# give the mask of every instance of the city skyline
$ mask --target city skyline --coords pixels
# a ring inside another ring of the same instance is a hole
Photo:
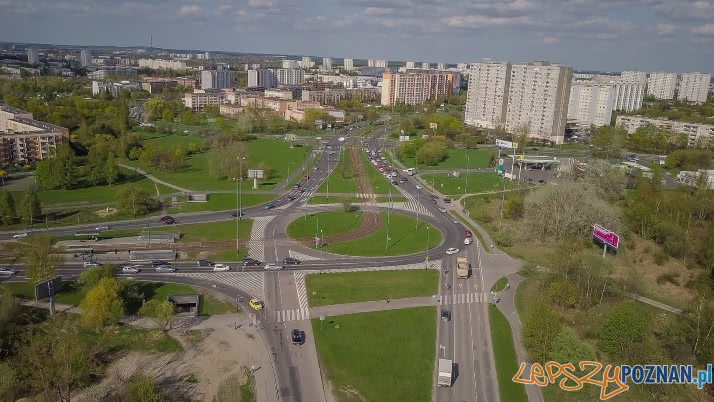
[[[690,72],[714,72],[714,2],[706,0],[606,0],[510,0],[506,1],[484,0],[325,0],[310,2],[295,0],[253,0],[241,1],[195,0],[174,2],[141,0],[121,2],[102,0],[47,4],[37,0],[3,0],[0,33],[4,40],[40,43],[73,44],[80,46],[147,46],[152,35],[154,47],[271,54],[302,54],[338,58],[405,60],[454,63],[475,61],[483,58],[504,59],[515,63],[543,59],[572,66],[578,70],[620,71],[629,70]]]

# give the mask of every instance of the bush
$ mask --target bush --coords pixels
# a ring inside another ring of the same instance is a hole
[[[526,313],[522,328],[522,335],[523,343],[527,350],[530,358],[536,362],[545,362],[551,360],[554,347],[555,340],[560,332],[562,327],[558,314],[552,310],[550,306],[541,301],[536,301],[532,306],[530,310]]]
[[[487,211],[483,210],[479,210],[474,216],[476,220],[484,223],[488,223],[492,222],[492,218]]]
[[[126,401],[155,402],[163,402],[169,400],[159,387],[154,379],[143,373],[136,373],[130,377],[128,384],[127,383]]]
[[[504,214],[507,218],[516,220],[521,218],[523,216],[524,206],[524,199],[518,196],[515,196],[508,199],[505,204],[504,209]]]
[[[513,241],[510,236],[504,233],[500,233],[493,236],[493,239],[499,247],[510,247],[513,245]]]
[[[596,360],[597,356],[595,349],[589,343],[581,341],[573,329],[563,327],[553,342],[552,360],[561,363],[572,363],[577,366],[580,361],[592,361]]]
[[[634,302],[625,302],[618,305],[611,310],[604,325],[599,332],[598,346],[603,351],[614,354],[621,357],[625,355],[626,349],[634,343],[642,343],[645,339],[646,334],[649,332],[649,316],[642,311],[637,309]]]
[[[654,254],[653,257],[654,262],[658,265],[661,266],[667,261],[668,257],[663,251],[658,249]]]
[[[679,273],[675,272],[668,272],[670,273],[665,273],[658,276],[657,278],[657,282],[660,286],[666,283],[670,283],[676,286],[680,285],[678,278],[679,278]]]
[[[551,302],[563,307],[574,308],[577,302],[577,290],[576,286],[572,281],[565,279],[561,279],[551,283],[548,287],[547,294]]]

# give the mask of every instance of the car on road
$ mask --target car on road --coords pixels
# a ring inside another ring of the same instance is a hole
[[[171,218],[169,219],[163,220],[163,223],[167,225],[171,225],[176,223],[175,219]]]
[[[397,180],[393,180],[390,182],[394,185],[399,185],[400,182]]]
[[[446,249],[446,253],[447,255],[451,255],[455,254],[459,252],[459,249],[457,248],[452,248],[454,247]]]
[[[84,268],[97,267],[101,266],[101,264],[97,262],[93,261],[85,261],[83,264],[83,266]]]
[[[538,182],[541,184],[545,184],[546,182],[547,181],[543,179],[539,179]]]
[[[256,298],[254,298],[249,301],[249,303],[250,307],[258,311],[263,310],[264,306],[264,303],[258,299]]]
[[[464,239],[464,245],[469,245],[473,243],[472,238],[468,237]]]
[[[448,212],[447,211],[447,210],[441,207],[438,208],[439,212],[444,213]]]
[[[417,184],[415,187],[417,189],[422,189],[423,187],[422,186]]]
[[[137,265],[125,265],[121,267],[121,272],[124,273],[138,273],[141,271],[141,267]]]
[[[444,198],[443,201],[445,203],[451,203],[451,199],[449,198]]]
[[[271,209],[275,208],[275,204],[273,203],[269,203],[271,204],[267,204],[265,207],[265,209]]]
[[[408,182],[408,179],[404,177],[400,179],[401,184],[402,183],[404,183]]]
[[[284,268],[283,266],[276,263],[269,263],[264,266],[265,271],[266,270],[281,270]]]
[[[18,271],[7,267],[0,267],[0,276],[7,276],[7,277],[11,276],[16,275]]]
[[[305,340],[305,332],[298,329],[293,329],[291,332],[291,339],[293,344],[296,345],[300,345],[304,344]]]
[[[248,257],[243,259],[243,265],[244,267],[249,266],[258,266],[262,264],[261,262],[255,259]]]
[[[14,240],[15,239],[19,239],[28,237],[28,233],[26,232],[22,232],[24,233],[20,233],[13,235]]]
[[[288,196],[288,200],[290,201],[294,201],[296,198],[297,197],[293,195],[289,195],[291,196]]]
[[[170,265],[160,265],[155,267],[155,271],[159,273],[171,273],[176,271],[176,268]]]
[[[465,237],[472,237],[473,235],[473,233],[471,231],[467,230],[464,233]]]
[[[200,267],[210,267],[214,265],[214,263],[208,260],[202,259],[200,259],[196,261],[196,265]]]
[[[165,261],[161,260],[152,260],[151,263],[151,265],[155,267],[157,266],[164,265],[168,265],[169,263]]]
[[[283,264],[288,265],[298,265],[302,262],[296,258],[291,257],[287,257],[283,259]]]
[[[230,271],[231,267],[227,264],[218,263],[218,264],[213,265],[213,269],[211,269],[215,272],[221,272]]]
[[[232,211],[231,213],[231,217],[238,217],[240,215],[241,217],[246,215],[245,214],[245,213],[241,211],[239,215],[239,212],[237,211]]]
[[[442,310],[441,315],[441,320],[444,321],[450,321],[451,317],[451,313],[447,310]]]
[[[102,225],[95,228],[96,231],[107,231],[111,229],[111,226],[107,225]]]
[[[165,215],[167,216],[163,216],[158,220],[163,221],[169,220],[173,220],[175,219],[171,216]]]

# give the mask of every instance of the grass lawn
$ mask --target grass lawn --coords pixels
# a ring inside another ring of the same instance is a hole
[[[426,402],[431,401],[432,381],[434,366],[434,346],[436,338],[436,313],[434,307],[423,307],[379,312],[355,314],[327,318],[324,322],[313,318],[312,323],[316,346],[322,369],[333,386],[338,401],[395,401]]]
[[[185,202],[176,207],[172,207],[168,209],[168,213],[172,214],[190,212],[207,211],[237,210],[237,195],[228,193],[217,193],[215,194],[209,194],[207,202],[192,202],[194,203]],[[249,207],[265,203],[277,197],[277,194],[242,194],[242,199],[241,203],[243,208]]]
[[[493,292],[501,292],[504,288],[505,290],[507,283],[508,285],[508,278],[504,276],[498,279],[491,288],[490,290]]]
[[[434,188],[441,193],[447,195],[463,195],[465,187],[468,193],[472,193],[503,190],[504,181],[495,173],[471,173],[467,175],[463,173],[459,178],[449,177],[445,174],[425,174],[420,177],[430,185],[433,183]],[[514,184],[509,180],[505,180],[506,189],[512,188]],[[468,175],[468,187],[466,187],[466,178]]]
[[[154,353],[158,352],[163,353],[177,352],[183,349],[181,345],[177,340],[161,330],[152,330],[137,328],[127,325],[118,325],[101,331],[97,331],[85,328],[79,325],[79,332],[81,336],[98,345],[104,350],[110,353],[114,353],[122,351],[133,351]]]
[[[62,288],[55,296],[55,302],[59,304],[63,304],[78,305],[82,298],[82,295],[76,287],[74,281],[65,281]],[[19,298],[31,300],[35,300],[34,286],[27,282],[3,282],[0,286],[9,290],[11,294]]]
[[[312,274],[305,277],[309,305],[313,307],[327,305],[376,300],[393,299],[421,296],[429,296],[436,293],[438,282],[438,270],[401,270],[334,273],[319,275]]]
[[[151,230],[157,232],[181,232],[181,241],[191,242],[208,241],[236,240],[236,219],[228,221],[212,222],[205,223],[162,226]],[[239,234],[241,239],[249,239],[253,221],[250,219],[242,219],[239,226],[240,232]]]
[[[361,211],[346,212],[342,211],[328,211],[315,214],[308,215],[307,218],[303,217],[298,218],[289,224],[286,230],[288,236],[294,239],[308,238],[314,237],[320,230],[323,236],[327,236],[347,232],[355,228],[359,227],[362,222]]]
[[[447,149],[447,158],[436,165],[430,166],[419,164],[418,169],[455,169],[478,168],[485,168],[489,167],[490,156],[494,151],[487,149]],[[414,158],[404,158],[399,160],[407,167],[414,167],[415,162]],[[467,161],[467,156],[469,157],[468,162]]]
[[[356,193],[356,186],[354,178],[354,174],[350,165],[350,158],[348,152],[344,152],[338,153],[336,151],[334,155],[329,155],[332,172],[322,184],[316,192],[326,193],[329,185],[329,191],[332,193]],[[335,163],[339,157],[339,163],[338,161],[335,167]]]
[[[221,262],[230,261],[230,262],[237,261],[242,261],[247,255],[247,249],[239,249],[237,253],[235,248],[224,248],[211,251],[207,254],[208,259],[215,261]]]
[[[309,146],[296,146],[291,149],[289,142],[281,140],[265,139],[259,139],[245,143],[249,158],[243,165],[244,170],[255,166],[264,161],[273,172],[272,179],[259,181],[259,190],[268,190],[272,189],[286,178],[288,173],[288,167],[292,171],[302,164],[311,151]],[[187,161],[189,168],[180,172],[162,172],[150,167],[140,166],[144,170],[162,180],[194,191],[217,190],[236,190],[235,182],[227,178],[219,178],[212,176],[209,172],[209,164],[210,152],[203,152],[190,156]],[[244,180],[242,186],[244,190],[252,189],[252,180]],[[173,140],[160,136],[160,144],[166,145]],[[133,166],[139,166],[137,161],[123,161]],[[150,139],[147,143],[151,143]]]
[[[527,402],[528,400],[524,385],[512,382],[512,377],[518,372],[518,363],[512,337],[511,327],[506,318],[498,309],[489,304],[488,311],[492,342],[497,375],[500,400],[517,402],[520,401]]]
[[[424,251],[427,245],[427,236],[429,241],[429,249],[441,244],[442,236],[440,231],[431,225],[420,221],[419,226],[415,229],[416,220],[410,216],[391,214],[389,229],[390,240],[389,247],[385,249],[387,229],[387,212],[382,212],[382,225],[380,229],[373,233],[361,238],[344,242],[328,244],[324,246],[324,251],[337,254],[361,256],[389,256],[410,254]]]

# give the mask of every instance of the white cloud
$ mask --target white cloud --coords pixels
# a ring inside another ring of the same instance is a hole
[[[272,8],[276,6],[278,1],[274,0],[249,0],[248,2],[249,6],[256,8]]]
[[[442,17],[441,22],[452,28],[464,28],[477,29],[482,27],[495,26],[520,25],[546,25],[546,23],[534,21],[529,16],[509,17],[494,17],[479,15],[466,15],[464,16],[455,16],[443,18]]]
[[[707,25],[703,25],[692,28],[691,31],[692,33],[700,35],[714,35],[714,24],[705,24]]]
[[[710,20],[714,19],[714,2],[707,0],[661,0],[661,3],[655,6],[654,9],[661,14],[671,18],[693,19]]]
[[[492,11],[496,13],[506,14],[517,13],[523,13],[527,11],[530,11],[536,8],[535,2],[528,0],[466,0],[466,7],[469,8],[489,12],[487,11]]]
[[[395,8],[373,7],[367,7],[363,12],[363,14],[370,16],[381,16],[391,14],[395,12]]]
[[[672,24],[658,24],[655,28],[655,32],[659,35],[667,35],[672,33],[676,30],[676,26]]]
[[[542,39],[542,40],[544,44],[553,44],[558,43],[562,40],[561,39],[556,37],[551,36],[547,36]]]
[[[179,11],[179,15],[181,16],[198,15],[202,10],[202,8],[196,5],[191,5],[189,6],[182,6]]]

